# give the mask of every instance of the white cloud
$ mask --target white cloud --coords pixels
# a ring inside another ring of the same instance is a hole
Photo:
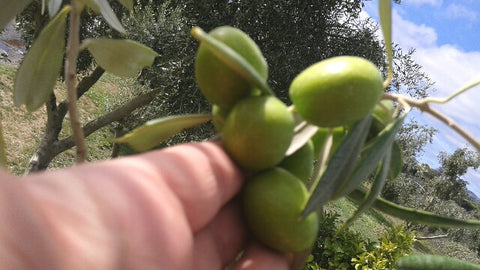
[[[393,31],[394,35],[393,40],[398,43],[404,48],[417,48],[413,58],[422,66],[424,70],[435,83],[434,87],[436,91],[434,95],[438,97],[446,97],[452,94],[458,89],[474,78],[480,76],[480,52],[466,52],[450,44],[439,46],[436,43],[437,35],[435,29],[431,27],[423,25],[417,25],[402,18],[397,12],[393,11]],[[480,89],[476,88],[462,95],[445,105],[437,106],[440,111],[444,112],[452,118],[461,120],[465,124],[473,125],[477,124],[480,117],[480,111],[478,107],[478,100],[480,100]]]
[[[441,0],[412,0],[408,1],[408,4],[416,5],[417,6],[426,5],[437,6],[441,6],[443,1]]]
[[[392,28],[393,41],[400,44],[404,48],[418,48],[431,47],[436,45],[437,39],[437,34],[434,28],[424,25],[417,25],[413,23],[403,19],[399,13],[394,9],[392,12],[392,20],[393,30]]]
[[[416,52],[413,57],[422,67],[432,80],[436,82],[433,96],[440,97],[447,97],[472,79],[480,76],[480,51],[466,52],[451,44],[441,45],[437,44],[437,33],[435,28],[424,24],[419,25],[407,20],[394,8],[392,13],[393,41],[405,49],[416,48]],[[480,86],[477,86],[446,104],[440,105],[431,105],[433,107],[458,123],[476,138],[480,138]],[[434,140],[433,144],[426,147],[422,160],[431,163],[436,163],[437,156],[440,151],[452,152],[457,148],[469,146],[465,140],[443,123],[428,115],[416,113],[414,118],[440,130],[438,135]],[[458,5],[451,4],[448,11],[452,19],[460,17],[470,19],[477,19],[475,13]],[[469,187],[480,196],[480,173],[472,170],[463,178],[471,183]],[[416,0],[409,4],[438,6],[442,4],[441,1],[425,0]],[[365,11],[376,16],[374,9],[370,7]]]
[[[430,48],[418,48],[414,57],[416,60],[436,83],[434,87],[437,91],[433,95],[440,97],[446,97],[451,95],[468,82],[474,78],[480,76],[480,52],[465,52],[449,45]],[[438,110],[443,112],[451,117],[468,125],[477,125],[480,118],[480,111],[478,105],[478,100],[480,100],[480,89],[478,86],[472,89],[456,98],[447,104],[437,106]]]
[[[445,11],[445,15],[449,18],[454,19],[464,19],[468,21],[476,21],[478,18],[478,14],[472,10],[465,6],[453,3],[447,6]]]
[[[394,41],[399,43],[403,48],[413,47],[417,49],[414,57],[431,79],[437,83],[433,87],[437,90],[433,95],[437,97],[447,97],[472,79],[480,76],[480,52],[466,52],[450,44],[440,46],[436,44],[436,33],[434,28],[423,25],[417,25],[402,18],[398,13],[394,12],[393,33],[398,32],[394,37]],[[480,109],[479,105],[480,95],[480,87],[477,86],[446,104],[432,106],[459,124],[475,137],[480,139]],[[424,121],[439,130],[439,135],[434,139],[434,143],[426,148],[425,160],[433,160],[440,151],[453,152],[455,148],[470,147],[466,141],[446,125],[431,117],[421,115]],[[480,194],[480,172],[470,171],[464,178],[470,183],[469,187],[477,194]]]

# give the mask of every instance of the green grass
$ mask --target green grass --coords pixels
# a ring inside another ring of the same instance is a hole
[[[377,211],[372,209],[367,211],[355,220],[350,227],[353,231],[360,233],[363,237],[372,241],[377,241],[381,234],[384,233],[385,229],[389,227],[398,222],[395,218],[388,217]],[[358,206],[358,204],[352,201],[347,198],[342,198],[328,204],[326,210],[336,211],[340,216],[341,221],[345,221],[354,214]]]
[[[16,69],[7,65],[0,63],[0,114],[5,137],[8,167],[14,174],[20,175],[24,173],[28,165],[29,160],[40,144],[46,122],[46,115],[43,107],[37,111],[30,113],[26,111],[24,107],[18,108],[13,105],[13,85]],[[83,125],[111,110],[120,103],[119,99],[124,100],[130,97],[129,88],[132,84],[132,80],[127,80],[105,73],[100,80],[81,98],[78,104]],[[111,152],[113,134],[109,127],[107,126],[90,135],[86,140],[89,161],[109,159]],[[74,147],[58,156],[50,163],[50,168],[61,168],[73,165],[75,160],[75,152]],[[65,87],[60,81],[55,88],[58,102],[65,98]],[[66,119],[59,139],[65,138],[71,135],[70,122]]]

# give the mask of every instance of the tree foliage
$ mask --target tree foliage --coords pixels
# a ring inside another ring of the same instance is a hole
[[[377,25],[371,20],[359,18],[362,5],[361,0],[337,1],[314,1],[310,0],[296,1],[202,1],[198,0],[182,1],[151,1],[142,0],[130,17],[125,17],[124,21],[131,37],[155,49],[160,55],[152,69],[146,70],[141,74],[141,80],[152,87],[162,87],[164,91],[149,108],[141,113],[154,117],[164,113],[193,113],[209,111],[209,106],[195,85],[193,71],[194,58],[198,44],[188,35],[192,25],[197,25],[207,31],[221,25],[232,25],[246,32],[259,46],[269,64],[269,77],[268,82],[274,91],[284,102],[289,103],[288,90],[292,79],[301,71],[310,65],[326,58],[339,55],[355,55],[364,57],[372,61],[384,71],[385,61],[383,46],[376,36]],[[416,74],[420,68],[412,59],[411,54],[406,54],[397,48],[396,53],[397,62],[394,73],[403,74],[410,79],[404,82],[398,80],[388,91],[401,92],[404,87],[413,96],[425,96],[430,85],[428,77],[423,73]],[[133,117],[128,123],[136,123]]]
[[[480,165],[480,158],[479,153],[470,150],[466,148],[460,148],[455,150],[452,154],[442,151],[438,156],[440,164],[441,164],[442,172],[446,177],[453,179],[458,179],[466,173],[469,168],[477,169]]]

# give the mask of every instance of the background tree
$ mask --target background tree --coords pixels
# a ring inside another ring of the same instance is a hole
[[[206,1],[193,0],[189,1],[143,1],[132,15],[126,19],[127,25],[138,25],[141,20],[149,22],[136,31],[132,31],[131,37],[155,49],[160,55],[153,68],[142,73],[141,80],[153,86],[165,85],[166,91],[141,113],[154,117],[162,113],[203,112],[211,110],[196,86],[193,73],[194,56],[198,45],[188,34],[191,25],[197,25],[208,31],[220,25],[230,25],[240,28],[252,37],[261,49],[269,64],[269,77],[268,82],[277,95],[285,102],[289,104],[288,89],[294,77],[307,66],[326,58],[338,55],[356,55],[368,58],[383,69],[386,66],[382,44],[375,35],[378,26],[371,20],[360,19],[362,1],[314,1],[310,0],[296,1]],[[406,54],[398,46],[395,51],[395,74],[403,74],[404,83],[397,79],[389,91],[397,92],[405,90],[412,96],[419,97],[426,96],[431,83],[428,77],[411,58],[412,51]],[[158,14],[166,14],[176,28],[184,31],[161,27],[165,23]],[[178,11],[183,17],[184,23],[176,24],[172,16],[178,17]],[[208,128],[204,128],[199,132],[194,132],[189,134],[199,134],[205,131],[209,135]],[[138,121],[131,119],[131,126],[139,125]],[[169,37],[175,44],[165,40],[165,36]]]
[[[465,198],[468,198],[468,192],[466,183],[463,179],[459,178],[464,175],[469,168],[477,169],[480,165],[480,160],[479,153],[469,150],[466,148],[456,149],[451,155],[445,152],[441,152],[438,157],[441,167],[442,179],[437,184],[437,193],[439,197],[445,200],[453,200],[458,204],[462,206],[465,202]]]
[[[441,152],[438,157],[441,167],[436,169],[431,168],[426,164],[422,164],[412,158],[405,170],[395,179],[388,182],[382,193],[383,197],[398,204],[460,219],[480,219],[479,203],[474,202],[467,189],[466,182],[461,177],[470,169],[479,167],[479,154],[466,148],[457,149],[452,153]],[[409,224],[410,229],[414,229],[424,235],[448,235],[447,239],[429,242],[441,254],[476,262],[480,261],[478,257],[480,249],[478,243],[480,236],[480,230],[456,229],[444,229],[421,225]],[[451,252],[463,246],[467,248],[461,252]],[[420,144],[413,144],[415,150]]]

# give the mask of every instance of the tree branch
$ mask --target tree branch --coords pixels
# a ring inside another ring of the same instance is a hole
[[[406,104],[410,106],[418,108],[420,111],[428,113],[442,122],[448,126],[460,135],[477,149],[477,151],[480,151],[480,141],[478,141],[470,134],[460,126],[451,119],[444,115],[438,111],[430,107],[429,104],[428,99],[418,100],[410,98],[406,96],[394,94],[384,93],[382,98]]]
[[[87,151],[84,138],[83,129],[82,131],[79,111],[77,105],[77,78],[76,74],[77,70],[77,61],[79,49],[80,23],[80,14],[83,8],[83,3],[80,3],[79,0],[73,0],[71,3],[72,7],[70,14],[70,22],[68,44],[66,52],[65,71],[65,81],[67,89],[67,102],[72,132],[75,139],[76,149],[76,163],[83,163],[86,159]]]
[[[68,110],[68,104],[66,99],[57,105],[57,100],[55,95],[53,92],[49,99],[46,103],[47,119],[46,127],[42,139],[41,144],[31,158],[26,172],[32,172],[46,169],[48,165],[54,157],[62,152],[55,151],[58,147],[58,137],[62,129],[62,124]],[[77,87],[78,92],[76,97],[79,98],[91,88],[100,78],[104,72],[103,68],[97,67],[92,73],[81,80]]]
[[[448,234],[444,234],[442,235],[428,236],[420,237],[416,237],[417,240],[428,240],[437,239],[448,238]]]
[[[85,77],[81,80],[77,86],[77,99],[80,99],[83,95],[84,94],[89,91],[92,86],[99,80],[104,73],[105,71],[104,69],[98,66],[92,71],[92,73],[91,74]],[[66,99],[64,100],[58,104],[58,113],[60,117],[61,115],[62,120],[62,122],[65,116],[68,111],[68,102]]]
[[[138,96],[133,99],[115,110],[89,122],[83,127],[83,131],[86,137],[87,137],[99,129],[115,121],[118,121],[126,117],[132,113],[136,109],[146,105],[151,102],[160,91],[160,87],[142,95]],[[58,142],[58,154],[74,146],[75,145],[72,135]]]

